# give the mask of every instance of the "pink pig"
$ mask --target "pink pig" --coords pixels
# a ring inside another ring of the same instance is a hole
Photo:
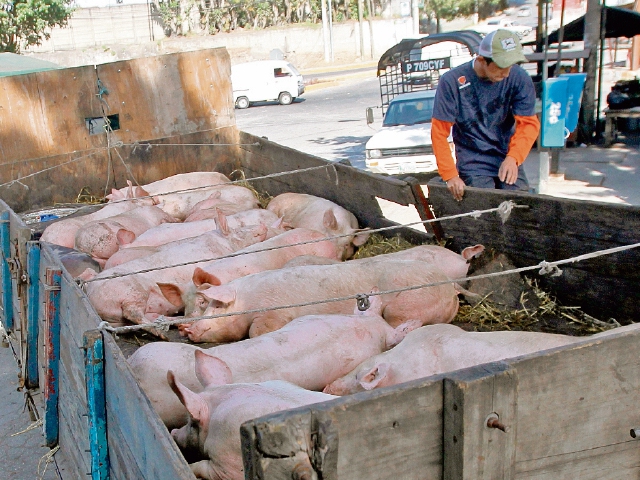
[[[262,241],[267,237],[268,228],[262,225],[242,228],[236,231],[231,231],[225,228],[209,232],[200,236],[178,242],[170,248],[164,249],[151,255],[128,262],[100,273],[86,287],[86,293],[95,310],[104,320],[118,323],[125,319],[135,323],[147,323],[155,319],[159,315],[175,315],[181,310],[172,304],[160,293],[157,282],[187,282],[192,276],[199,261],[209,261],[213,258],[227,255],[248,245]],[[114,275],[126,275],[113,278],[106,278]],[[143,273],[136,273],[149,269],[153,270]]]
[[[348,372],[365,359],[385,351],[400,342],[408,332],[420,326],[419,321],[409,321],[394,329],[380,316],[382,305],[379,297],[373,296],[368,310],[362,312],[355,308],[353,315],[311,315],[297,318],[280,330],[254,338],[210,348],[204,351],[214,357],[206,365],[209,374],[224,379],[224,383],[241,382],[258,382],[270,380],[284,380],[309,390],[321,390],[330,383]],[[201,388],[194,372],[194,352],[201,349],[191,344],[156,342],[145,345],[137,350],[128,360],[136,378],[165,424],[170,428],[182,426],[187,421],[186,411],[172,394],[166,380],[167,371],[172,370],[192,390],[199,392]]]
[[[200,371],[199,364],[206,360],[207,355],[198,351],[196,373],[206,389],[200,393],[195,393],[181,383],[171,371],[167,374],[167,380],[176,395],[189,412],[189,423],[182,428],[172,430],[171,435],[180,448],[197,452],[204,459],[190,465],[192,471],[196,477],[212,480],[243,480],[244,476],[240,437],[240,426],[247,421],[271,413],[330,400],[336,397],[322,393],[309,391],[284,381],[272,381],[260,383],[244,383],[225,385],[218,385],[218,378],[211,378],[205,373]],[[313,469],[307,456],[300,459],[305,469],[309,471]]]
[[[156,206],[141,206],[112,217],[84,224],[77,232],[75,238],[75,249],[90,255],[103,265],[112,255],[118,251],[120,245],[132,242],[136,236],[157,225],[175,222],[175,219]]]
[[[353,256],[355,251],[354,247],[363,245],[367,240],[370,234],[365,230],[359,229],[357,219],[353,214],[342,207],[326,199],[306,194],[292,193],[283,193],[273,198],[266,208],[284,218],[285,222],[296,228],[300,227],[318,230],[329,236],[333,236],[345,234],[347,236],[334,239],[341,252],[341,259],[347,259]]]
[[[281,309],[252,313],[246,313],[200,320],[191,325],[182,325],[178,328],[194,342],[225,342],[238,340],[248,336],[254,337],[280,328],[296,317],[311,314],[326,314],[349,313],[352,303],[348,300],[326,302],[326,300],[369,292],[376,287],[382,292],[414,286],[446,281],[448,277],[425,262],[397,260],[382,261],[373,257],[368,259],[353,260],[333,265],[315,265],[294,267],[273,270],[242,277],[220,286],[213,286],[201,292],[211,304],[203,314],[207,316],[275,307],[286,307]],[[397,293],[382,294],[383,316],[390,325],[396,326],[408,319],[418,319],[424,324],[450,322],[458,311],[458,300],[456,288],[450,282],[422,289],[407,290]],[[312,305],[292,306],[310,302],[318,302]]]
[[[213,261],[195,270],[192,282],[185,285],[180,285],[173,283],[160,285],[160,289],[167,299],[177,306],[185,306],[185,316],[201,316],[209,303],[203,296],[198,294],[197,289],[205,290],[213,285],[219,285],[247,275],[281,268],[290,260],[301,255],[311,255],[315,257],[333,259],[337,261],[338,253],[336,246],[333,242],[326,240],[310,243],[302,243],[324,238],[323,234],[314,230],[298,228],[286,232],[258,244],[254,244],[239,251],[242,255]]]
[[[210,196],[219,185],[231,182],[225,175],[215,172],[191,172],[176,175],[139,187],[132,187],[135,197],[152,196],[155,202],[167,213],[178,220],[183,221],[194,205]],[[106,196],[111,200],[117,200],[128,187],[118,190],[113,190],[111,195]],[[131,186],[131,181],[126,182]]]
[[[237,185],[220,185],[211,191],[210,195],[193,206],[187,213],[185,218],[185,222],[190,222],[217,217],[216,209],[219,209],[227,215],[231,215],[243,211],[259,208],[259,203],[257,198],[253,191],[248,188]]]
[[[497,361],[577,342],[581,338],[556,334],[516,331],[482,332],[467,332],[457,326],[449,325],[432,325],[419,328],[409,333],[399,345],[388,351],[369,358],[348,374],[336,380],[325,388],[324,392],[339,395],[344,395],[392,385],[485,363]]]

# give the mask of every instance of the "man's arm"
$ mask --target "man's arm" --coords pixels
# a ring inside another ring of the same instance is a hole
[[[447,183],[448,189],[456,200],[460,201],[464,193],[465,184],[459,176],[449,144],[448,139],[453,123],[440,120],[433,118],[431,132],[432,145],[438,167],[438,171],[443,180]]]
[[[537,118],[534,114],[533,116],[515,116],[516,122],[516,127],[515,132],[510,141],[508,153],[499,170],[498,176],[500,180],[508,184],[515,184],[518,177],[518,168],[525,160],[539,132],[540,125]]]

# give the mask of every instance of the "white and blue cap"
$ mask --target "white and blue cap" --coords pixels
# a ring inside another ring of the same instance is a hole
[[[526,62],[527,60],[524,54],[521,43],[516,33],[505,29],[498,29],[486,35],[481,42],[477,53],[481,56],[491,58],[496,65],[500,68],[507,68],[517,63]]]

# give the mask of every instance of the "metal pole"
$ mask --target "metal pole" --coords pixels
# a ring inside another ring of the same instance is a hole
[[[322,13],[321,11],[322,25],[323,36],[324,54],[324,58],[325,62],[329,62],[330,58],[329,39],[328,25],[327,16],[327,0],[321,0],[321,7]]]
[[[329,28],[330,50],[330,59],[332,63],[334,60],[333,35],[332,37],[332,5],[331,0],[328,0],[328,10]]]

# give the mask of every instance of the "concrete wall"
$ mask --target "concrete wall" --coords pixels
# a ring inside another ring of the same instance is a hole
[[[102,8],[80,9],[72,17],[67,28],[56,28],[51,33],[51,38],[40,46],[31,48],[23,53],[68,67],[92,64],[98,64],[147,56],[206,48],[226,47],[230,54],[232,64],[254,60],[269,59],[273,50],[279,50],[286,58],[300,68],[308,68],[325,64],[378,60],[381,54],[404,38],[413,36],[411,17],[363,22],[363,54],[360,47],[360,28],[358,22],[333,23],[332,36],[324,33],[321,25],[293,26],[275,29],[238,31],[213,35],[192,35],[181,37],[165,37],[159,19],[153,15],[145,4]],[[333,61],[325,62],[325,44],[327,49],[333,44]]]

